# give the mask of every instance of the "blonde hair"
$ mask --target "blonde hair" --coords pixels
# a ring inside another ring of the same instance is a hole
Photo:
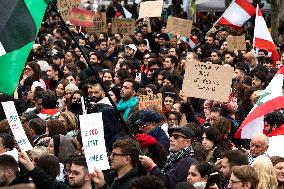
[[[265,189],[269,188],[272,189],[277,189],[277,185],[278,185],[272,162],[271,161],[267,156],[262,155],[260,156],[259,156],[253,161],[252,166],[254,168],[258,175],[259,179],[258,189]]]

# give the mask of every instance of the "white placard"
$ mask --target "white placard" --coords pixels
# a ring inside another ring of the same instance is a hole
[[[103,122],[102,117],[102,113],[93,113],[91,114],[79,115],[80,124],[82,140],[84,149],[85,157],[87,162],[89,173],[95,172],[94,171],[95,166],[96,168],[101,170],[105,170],[109,169],[109,164],[107,155],[106,150],[104,136]]]
[[[4,111],[13,134],[15,138],[17,143],[19,146],[21,150],[26,151],[32,150],[33,148],[28,139],[23,128],[17,112],[13,101],[8,101],[6,102],[1,102]]]

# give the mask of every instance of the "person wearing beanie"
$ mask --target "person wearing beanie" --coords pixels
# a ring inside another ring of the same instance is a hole
[[[71,97],[72,93],[80,89],[75,85],[76,84],[70,83],[65,87],[65,97],[68,99]]]
[[[158,167],[163,167],[165,164],[167,158],[167,154],[163,146],[153,137],[149,135],[145,134],[137,134],[135,137],[136,139],[139,143],[143,154],[151,158],[155,163]]]
[[[157,139],[158,142],[162,144],[167,152],[168,152],[170,142],[168,137],[163,129],[161,129],[161,127],[160,123],[162,120],[162,118],[159,113],[156,112],[152,110],[144,110],[139,116],[137,121],[134,123],[139,126],[139,128],[140,132],[145,133]]]

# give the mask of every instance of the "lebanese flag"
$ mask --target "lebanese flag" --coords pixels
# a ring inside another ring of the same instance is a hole
[[[237,131],[234,136],[234,138],[249,139],[258,134],[259,134],[263,133],[264,129],[264,116],[268,113],[281,108],[284,108],[284,96],[282,95],[282,91],[284,72],[284,67],[283,67],[279,69],[279,70],[266,88],[262,93],[258,100]]]
[[[278,61],[279,56],[278,54],[276,45],[274,43],[270,33],[267,27],[266,23],[260,10],[258,4],[256,9],[257,13],[255,21],[254,36],[254,47],[260,49],[264,49],[271,53],[271,57],[273,60],[273,66],[277,65],[276,64],[276,61]]]
[[[191,47],[192,50],[199,44],[197,40],[191,36],[189,38],[187,37],[182,36],[178,35],[179,40],[182,41]]]
[[[279,156],[284,157],[284,152],[283,150],[279,150],[283,148],[284,140],[284,125],[283,123],[280,127],[274,130],[270,133],[268,134],[269,140],[269,147],[266,153],[270,156]]]
[[[78,8],[72,8],[71,13],[70,22],[75,25],[84,27],[88,27],[89,28],[94,26],[94,24],[93,20],[95,12],[94,11],[86,10]]]
[[[251,17],[255,15],[256,11],[255,7],[246,0],[234,0],[219,19],[217,20],[216,24],[224,25],[232,27],[236,29],[240,29],[246,21],[250,19]]]

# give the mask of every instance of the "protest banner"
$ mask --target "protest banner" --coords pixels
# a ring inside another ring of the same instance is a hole
[[[214,64],[203,63],[201,62],[193,61],[188,63],[185,69],[185,74],[183,84],[183,90],[187,96],[211,100],[214,100],[223,102],[227,102],[229,99],[229,95],[231,87],[233,73],[234,69],[232,67]]]
[[[139,102],[138,104],[139,110],[143,110],[148,109],[149,106],[153,106],[153,105],[157,106],[161,111],[162,109],[162,94],[160,93],[156,94],[150,95],[139,95]]]
[[[119,33],[123,34],[124,35],[128,35],[126,34],[132,35],[134,34],[135,28],[135,19],[125,18],[112,18],[112,34]]]
[[[142,18],[149,17],[147,18],[154,17],[160,17],[162,12],[163,5],[163,1],[159,0],[157,1],[149,1],[141,2],[140,4],[139,15],[139,19]]]
[[[183,19],[170,16],[168,17],[167,26],[167,30],[172,33],[176,35],[179,34],[182,36],[187,37],[189,37],[191,32],[193,22],[190,20]]]
[[[65,21],[69,21],[71,16],[71,12],[72,8],[81,8],[81,0],[58,0],[57,2],[57,6],[62,16]]]
[[[8,101],[6,102],[1,102],[4,111],[12,132],[15,138],[17,143],[19,146],[21,150],[25,151],[32,150],[33,148],[28,139],[22,125],[17,112],[13,101]]]
[[[72,8],[71,13],[70,22],[75,25],[85,27],[93,27],[93,25],[94,11],[91,11],[78,8]]]
[[[84,149],[85,157],[87,162],[89,173],[95,172],[94,171],[95,166],[97,169],[104,170],[109,169],[109,164],[107,155],[106,150],[104,136],[104,130],[103,126],[102,113],[93,113],[91,114],[79,115],[80,124],[82,140]]]
[[[234,49],[242,50],[246,50],[245,36],[241,35],[243,36],[228,36],[226,39],[228,46],[227,45],[228,51],[234,51]]]
[[[100,13],[95,13],[94,15],[93,22],[93,26],[92,28],[88,28],[88,33],[96,33],[98,35],[102,32],[106,32],[107,30],[107,24],[106,13],[104,12],[98,12]]]

